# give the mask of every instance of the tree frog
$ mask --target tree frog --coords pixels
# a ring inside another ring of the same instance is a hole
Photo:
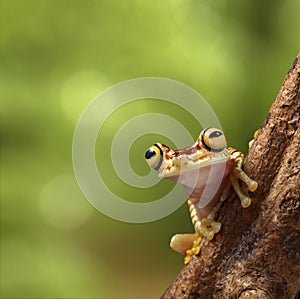
[[[226,140],[222,131],[216,128],[206,128],[200,134],[196,142],[191,146],[177,150],[173,150],[161,143],[156,143],[147,150],[145,154],[146,160],[150,166],[157,171],[160,178],[166,178],[180,182],[185,188],[188,194],[188,204],[191,218],[195,231],[193,234],[177,234],[172,237],[170,244],[171,248],[176,251],[185,255],[184,263],[187,264],[192,256],[199,253],[203,243],[201,239],[205,238],[209,241],[213,239],[214,235],[220,231],[222,223],[215,221],[215,217],[231,186],[239,197],[243,208],[247,208],[251,203],[251,199],[242,192],[239,184],[239,180],[243,181],[251,192],[255,191],[258,186],[257,182],[248,177],[246,173],[242,170],[242,165],[244,158],[243,154],[238,150],[231,148],[226,148]]]

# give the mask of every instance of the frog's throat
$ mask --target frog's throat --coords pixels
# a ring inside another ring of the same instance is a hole
[[[202,210],[201,214],[205,214],[210,212],[211,208],[217,203],[221,196],[223,191],[228,184],[229,183],[230,175],[234,166],[234,161],[230,159],[226,160],[222,160],[214,161],[214,163],[203,165],[202,163],[201,167],[195,168],[191,170],[183,172],[180,176],[174,176],[168,178],[177,181],[183,185],[188,193],[188,197],[196,204],[197,202],[198,209]]]

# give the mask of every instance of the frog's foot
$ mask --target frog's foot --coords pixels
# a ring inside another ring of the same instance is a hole
[[[221,223],[215,221],[209,217],[211,215],[208,215],[208,217],[201,220],[201,224],[199,226],[198,224],[197,230],[209,241],[213,239],[214,235],[220,231],[221,227]]]
[[[186,249],[184,263],[187,264],[190,260],[190,259],[193,255],[197,255],[199,253],[202,246],[200,244],[203,237],[204,237],[209,241],[213,239],[214,235],[220,231],[221,227],[221,223],[215,221],[207,218],[205,218],[200,221],[196,227],[197,232],[193,235],[195,239],[194,240],[192,246],[187,251]],[[172,238],[179,236],[177,235]]]
[[[242,207],[245,208],[249,207],[251,203],[251,199],[243,193],[238,182],[238,180],[236,176],[235,175],[231,175],[230,178],[232,185],[236,193],[239,197],[241,202]],[[249,188],[251,192],[253,190],[254,192],[257,187],[257,183],[255,182],[256,183],[256,187],[254,186],[253,185],[252,190]]]
[[[244,158],[243,154],[242,153],[237,151],[235,153],[233,150],[232,154],[235,155],[234,159],[236,164],[234,169],[231,175],[230,176],[230,180],[234,189],[236,193],[239,197],[240,198],[242,207],[245,208],[249,207],[251,203],[251,199],[243,193],[239,184],[238,180],[240,180],[247,184],[248,188],[251,192],[253,192],[257,189],[258,185],[258,183],[247,176],[247,175],[242,169],[242,165]]]
[[[202,239],[202,235],[198,233],[195,233],[196,237],[197,236],[193,243],[192,247],[190,249],[186,250],[184,261],[184,264],[187,264],[190,260],[193,255],[197,255],[200,251],[201,247],[201,245],[200,243]]]
[[[170,246],[173,250],[185,255],[186,251],[190,249],[193,245],[195,240],[197,240],[198,234],[196,233],[192,234],[178,234],[174,235],[171,239]]]
[[[248,188],[251,192],[253,192],[257,189],[258,185],[258,183],[247,176],[247,174],[240,168],[236,167],[234,170],[234,176],[241,180],[245,183],[247,184]]]
[[[184,255],[185,255],[184,263],[186,264],[190,261],[191,256],[196,255],[200,252],[200,247],[201,249],[200,243],[202,239],[202,238],[201,234],[197,233],[193,233],[195,234],[177,234],[173,236],[170,243],[170,247],[174,250]]]

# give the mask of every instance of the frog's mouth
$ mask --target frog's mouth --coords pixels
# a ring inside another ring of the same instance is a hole
[[[158,174],[160,178],[167,178],[175,180],[178,180],[178,178],[187,176],[192,177],[196,177],[208,171],[210,168],[215,169],[215,165],[224,165],[229,159],[227,153],[221,154],[223,153],[217,155],[219,156],[206,155],[202,157],[196,156],[195,157],[191,156],[181,156],[180,159],[174,158],[176,159],[165,159],[162,165],[158,170]]]

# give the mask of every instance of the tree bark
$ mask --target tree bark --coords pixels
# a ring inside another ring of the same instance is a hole
[[[199,255],[193,258],[181,271],[176,279],[161,298],[239,298],[243,299],[258,298],[294,298],[300,288],[300,159],[299,151],[300,145],[299,115],[300,110],[300,52],[288,72],[276,99],[258,133],[244,163],[245,172],[259,183],[257,191],[251,195],[252,203],[250,207],[242,210],[238,196],[231,190],[216,219],[222,223],[222,228],[212,241],[204,245]],[[246,188],[242,190],[247,193]]]

